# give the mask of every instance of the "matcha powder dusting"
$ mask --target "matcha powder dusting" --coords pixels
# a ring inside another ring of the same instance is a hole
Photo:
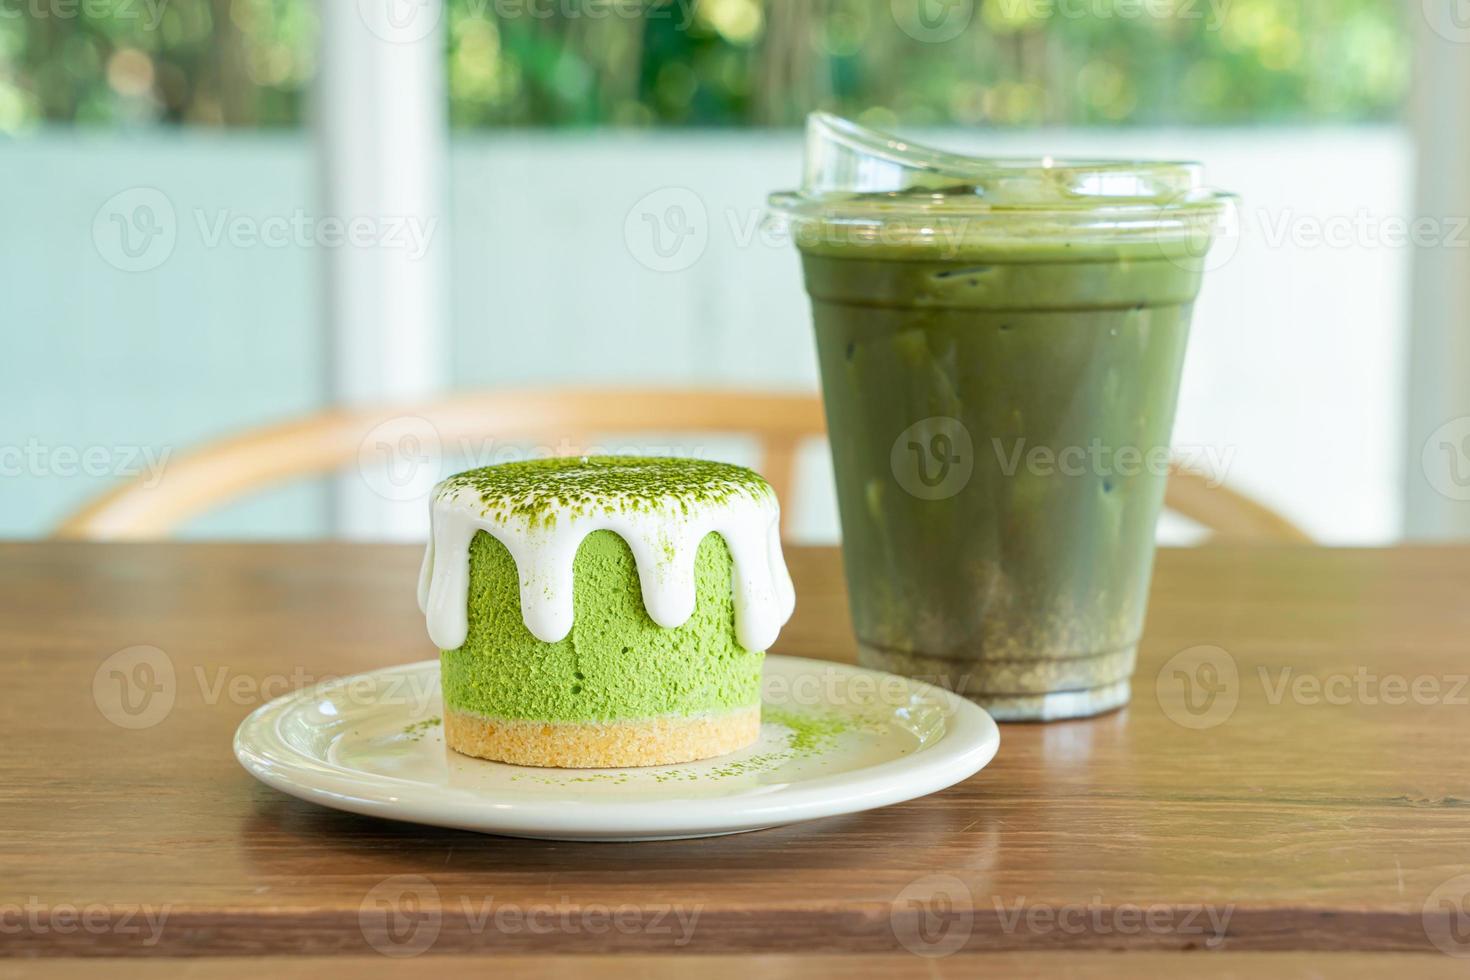
[[[586,517],[604,513],[665,509],[671,501],[686,511],[697,505],[719,505],[739,496],[755,499],[773,498],[771,487],[754,470],[728,463],[673,457],[585,456],[538,459],[483,467],[451,476],[440,484],[436,493],[442,498],[473,491],[485,509],[523,518],[533,527],[554,524],[558,514]]]

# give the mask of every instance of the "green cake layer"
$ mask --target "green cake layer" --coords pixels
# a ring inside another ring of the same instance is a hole
[[[574,622],[569,636],[557,643],[538,641],[523,624],[517,566],[506,547],[485,531],[477,532],[470,547],[469,630],[463,647],[440,654],[445,707],[499,719],[571,722],[590,722],[721,713],[758,704],[763,653],[744,650],[736,640],[732,588],[733,560],[724,540],[712,532],[701,542],[696,561],[697,607],[691,619],[676,629],[664,629],[652,621],[644,608],[638,571],[629,545],[614,532],[602,530],[587,535],[574,561]]]

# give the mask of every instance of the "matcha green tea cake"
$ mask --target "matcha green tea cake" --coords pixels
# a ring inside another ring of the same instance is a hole
[[[446,741],[456,752],[513,764],[578,768],[670,764],[715,756],[749,745],[758,735],[762,656],[794,609],[794,595],[781,551],[778,504],[770,486],[754,471],[728,464],[684,459],[594,456],[510,463],[473,470],[446,479],[433,491],[431,535],[420,578],[419,597],[432,641],[440,648]]]

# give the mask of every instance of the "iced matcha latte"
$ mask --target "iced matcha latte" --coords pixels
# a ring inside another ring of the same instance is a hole
[[[1001,719],[1049,719],[1092,714],[1126,704],[1150,577],[1155,526],[1165,490],[1167,450],[1193,298],[1200,287],[1200,250],[1223,207],[1220,198],[1198,189],[1198,169],[1187,165],[984,161],[924,150],[828,117],[812,119],[803,191],[773,197],[800,250],[813,314],[838,492],[853,617],[864,664],[917,676],[965,693]]]

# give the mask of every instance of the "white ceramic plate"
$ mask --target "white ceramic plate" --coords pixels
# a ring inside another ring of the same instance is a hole
[[[644,840],[728,834],[876,808],[937,792],[972,775],[993,759],[999,745],[999,729],[981,707],[938,688],[894,675],[835,663],[772,655],[765,660],[762,733],[756,744],[739,752],[697,763],[645,768],[576,770],[517,767],[460,756],[443,744],[438,661],[400,666],[327,683],[277,699],[253,712],[235,733],[235,755],[249,772],[277,790],[326,806],[372,816],[511,836],[571,840]]]

